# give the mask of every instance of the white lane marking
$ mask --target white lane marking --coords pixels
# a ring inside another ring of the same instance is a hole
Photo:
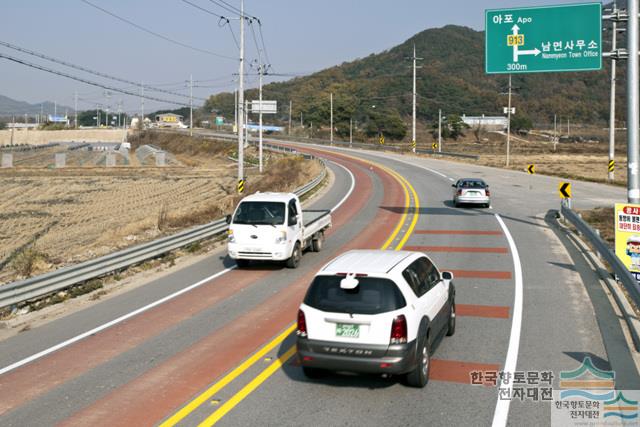
[[[0,375],[4,374],[70,345],[117,324],[175,298],[225,274],[235,269],[235,265],[212,275],[198,282],[133,311],[88,331],[78,335],[60,343],[0,369]],[[353,192],[355,187],[355,177],[345,166],[332,162],[346,170],[350,176],[351,184],[347,194],[330,210],[333,212],[344,203]]]
[[[344,166],[334,162],[330,162],[342,168],[349,174],[351,181],[351,185],[346,195],[330,210],[331,212],[332,213],[340,207],[351,195],[355,187],[355,178],[351,171]]]
[[[512,379],[516,369],[518,355],[522,321],[523,299],[523,287],[522,268],[518,251],[513,238],[499,214],[494,214],[504,233],[508,241],[513,260],[515,279],[515,290],[513,312],[512,323],[507,354],[503,372],[510,373]],[[501,399],[499,395],[493,418],[492,427],[501,427],[506,426],[508,417],[510,403],[510,399]],[[511,395],[512,383],[508,383],[507,387],[509,395]]]
[[[453,182],[454,180],[455,182],[455,179],[450,177],[448,179]]]
[[[233,266],[208,277],[179,291],[164,297],[156,301],[133,311],[95,328],[60,343],[54,346],[0,369],[0,375],[8,372],[28,363],[38,359],[60,349],[70,345],[87,337],[124,321],[159,305],[176,297],[192,290],[211,280],[215,279],[223,275],[237,267]]]

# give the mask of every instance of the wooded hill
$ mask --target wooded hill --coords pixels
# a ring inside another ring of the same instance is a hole
[[[283,124],[288,121],[290,99],[293,103],[292,114],[294,122],[299,124],[301,112],[306,126],[328,127],[330,114],[330,92],[334,98],[334,122],[339,134],[348,135],[349,119],[353,118],[369,135],[383,128],[386,135],[400,139],[404,135],[410,122],[412,81],[410,58],[415,44],[417,57],[425,58],[419,63],[417,87],[418,97],[417,119],[427,125],[438,118],[438,109],[449,115],[500,115],[506,103],[507,75],[487,75],[484,71],[484,33],[465,27],[449,25],[445,27],[423,31],[400,45],[383,52],[326,69],[311,75],[264,86],[263,99],[277,99],[279,114],[276,120]],[[564,120],[568,118],[574,123],[605,125],[609,115],[610,65],[605,58],[603,70],[597,72],[513,74],[514,97],[513,104],[521,116],[526,116],[539,126],[553,123],[554,113]],[[209,111],[216,109],[229,118],[233,117],[234,93],[222,93],[210,97],[204,106]],[[623,66],[618,68],[618,94],[624,94],[625,75]],[[624,121],[625,99],[619,95],[619,119]],[[247,90],[247,100],[257,99],[257,90]],[[610,36],[605,32],[603,36],[603,50],[608,50],[610,43],[606,41]]]

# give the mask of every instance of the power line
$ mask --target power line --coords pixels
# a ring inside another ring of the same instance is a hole
[[[206,13],[214,16],[219,18],[218,25],[220,27],[228,26],[232,37],[237,47],[239,48],[239,44],[234,32],[230,24],[230,20],[226,17],[213,12],[194,3],[188,0],[181,0],[182,2],[202,11]]]
[[[82,2],[113,17],[134,27],[140,30],[174,44],[192,50],[221,58],[232,60],[238,60],[232,57],[220,54],[207,50],[195,47],[170,38],[158,33],[141,26],[127,19],[115,14],[92,3],[87,0],[79,0]]]
[[[117,81],[139,87],[140,84],[126,79],[110,75],[62,60],[51,57],[47,55],[24,48],[6,42],[0,41],[0,45],[4,46],[17,51],[41,58],[61,65],[79,70],[85,72],[114,81]],[[145,85],[145,89],[162,93],[188,98],[188,96],[167,90]],[[206,100],[201,98],[198,100]]]
[[[141,97],[145,99],[176,105],[185,106],[190,106],[184,103],[153,97],[146,95],[142,96],[138,93],[132,92],[127,90],[114,87],[95,82],[79,77],[55,70],[41,66],[42,65],[35,64],[1,53],[0,54],[0,58],[4,58],[11,61],[33,68],[77,81],[90,85],[102,88],[108,90],[136,97]]]
[[[217,0],[208,0],[212,3],[230,12],[238,15],[242,15],[242,11],[238,8],[230,4],[225,1],[221,0],[215,1]],[[245,14],[246,16],[246,11]]]
[[[258,24],[259,33],[263,48],[263,51],[267,60],[268,63],[271,64],[264,40],[262,29],[262,25],[260,20],[258,20]]]

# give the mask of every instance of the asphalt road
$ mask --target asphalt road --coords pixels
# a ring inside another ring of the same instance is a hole
[[[551,371],[557,377],[562,370],[575,370],[588,355],[598,368],[616,370],[618,389],[640,389],[640,381],[616,317],[594,273],[555,227],[549,211],[558,208],[557,185],[560,179],[445,161],[323,147],[297,146],[327,158],[337,178],[331,191],[313,203],[313,208],[332,208],[348,195],[344,203],[334,212],[334,224],[322,253],[306,253],[298,270],[289,270],[279,266],[259,265],[238,272],[220,250],[204,260],[136,289],[0,342],[0,370],[196,283],[200,285],[142,313],[0,375],[0,425],[151,425],[159,423],[189,425],[217,421],[222,425],[483,425],[508,421],[511,425],[549,424],[550,403],[499,399],[497,387],[470,384],[472,372],[513,371]],[[455,336],[443,340],[433,355],[431,381],[424,390],[409,389],[396,378],[335,374],[316,381],[306,379],[293,359],[291,325],[310,279],[325,261],[350,248],[381,248],[386,242],[391,249],[425,250],[441,269],[453,270],[457,292],[458,324]],[[479,175],[492,185],[491,209],[455,208],[450,204],[452,179]],[[575,207],[588,207],[625,199],[624,189],[597,184],[573,182]]]

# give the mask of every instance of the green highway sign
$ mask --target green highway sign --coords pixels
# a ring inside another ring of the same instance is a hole
[[[602,10],[601,3],[578,4],[538,7],[491,10],[485,10],[485,71],[489,74],[600,70],[602,66]]]

